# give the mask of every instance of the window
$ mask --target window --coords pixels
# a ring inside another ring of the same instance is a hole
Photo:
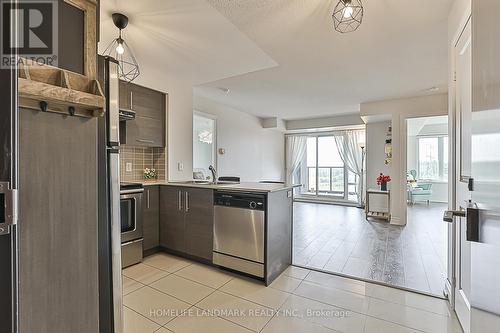
[[[448,137],[444,136],[438,137],[422,137],[418,138],[418,178],[426,180],[447,180],[448,174]]]
[[[193,179],[211,179],[211,173],[208,169],[210,165],[216,166],[216,120],[209,115],[202,114],[196,112],[193,117]]]
[[[359,181],[358,176],[347,169],[338,150],[334,135],[318,135],[308,137],[306,147],[306,155],[302,164],[300,175],[305,175],[305,179],[301,182],[305,184],[305,189],[300,194],[319,197],[352,201],[357,202],[357,189]]]

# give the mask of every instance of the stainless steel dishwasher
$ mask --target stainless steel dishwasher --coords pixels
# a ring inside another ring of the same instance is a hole
[[[217,265],[262,278],[264,277],[264,261],[266,205],[266,196],[262,194],[226,192],[220,191],[214,192],[214,232],[213,255],[213,263]]]

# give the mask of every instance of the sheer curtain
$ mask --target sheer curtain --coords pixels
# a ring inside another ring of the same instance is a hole
[[[365,142],[365,130],[346,130],[344,131],[335,132],[335,141],[340,155],[347,169],[358,176],[358,183],[356,187],[356,192],[359,204],[363,207],[364,201],[363,187],[364,179],[363,152],[360,145]]]
[[[300,165],[306,151],[307,136],[287,136],[286,139],[286,185],[292,185],[294,173]]]

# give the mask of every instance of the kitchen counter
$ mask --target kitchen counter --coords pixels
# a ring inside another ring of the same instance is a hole
[[[143,182],[143,186],[152,186],[156,185],[201,188],[217,190],[223,190],[245,192],[272,193],[282,191],[289,190],[301,185],[293,185],[289,186],[282,184],[260,183],[255,182],[237,183],[220,183],[216,184],[208,183],[198,183],[189,181],[181,182],[156,181],[154,182],[149,181],[147,182]]]

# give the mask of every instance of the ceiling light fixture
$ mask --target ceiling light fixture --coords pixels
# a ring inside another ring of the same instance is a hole
[[[339,0],[338,4],[335,7],[332,17],[334,21],[334,29],[341,33],[345,33],[352,32],[358,29],[362,22],[364,11],[363,5],[361,0]]]
[[[128,17],[120,13],[112,13],[113,24],[119,29],[119,36],[110,43],[105,50],[103,54],[115,58],[119,64],[119,78],[130,83],[139,76],[140,72],[138,64],[134,55],[122,36],[122,30],[125,29],[128,24]]]

